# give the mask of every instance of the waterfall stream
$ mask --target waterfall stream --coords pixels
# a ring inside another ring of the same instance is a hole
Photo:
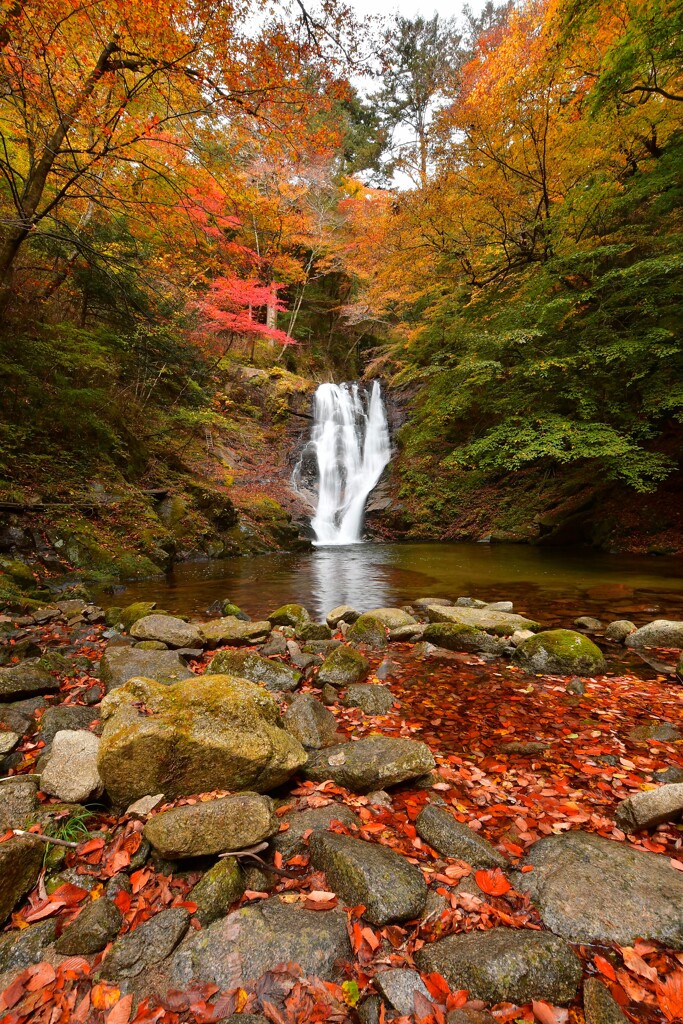
[[[317,464],[318,490],[317,507],[312,523],[317,545],[343,545],[360,543],[364,508],[368,496],[377,483],[390,458],[390,441],[386,413],[379,384],[376,380],[369,391],[357,385],[324,383],[317,388],[314,401],[314,423],[311,442]]]

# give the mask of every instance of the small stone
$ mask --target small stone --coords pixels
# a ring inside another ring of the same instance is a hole
[[[197,905],[196,916],[204,928],[216,919],[228,913],[230,906],[240,898],[246,887],[243,873],[237,860],[231,856],[220,859],[214,866],[207,871],[191,891],[189,899]]]
[[[324,705],[328,706],[332,706],[336,704],[338,699],[338,693],[336,689],[329,684],[325,684],[322,688],[321,695],[321,699]]]
[[[114,901],[120,892],[124,892],[130,894],[132,893],[132,887],[128,877],[121,872],[111,877],[105,886],[105,894],[109,900]]]
[[[137,620],[130,630],[130,635],[138,640],[148,640],[159,641],[172,648],[195,647],[202,647],[202,637],[198,628],[182,619],[170,615],[152,614]]]
[[[100,970],[101,976],[109,981],[135,977],[168,957],[179,943],[189,927],[190,915],[184,908],[171,908],[160,912],[117,940],[106,957]]]
[[[319,685],[328,684],[338,687],[344,687],[362,681],[368,674],[370,667],[369,662],[358,652],[347,646],[341,646],[327,656],[318,674],[317,678]]]
[[[661,784],[683,783],[683,768],[670,764],[667,768],[658,770],[653,773],[653,782]]]
[[[452,1011],[446,1016],[446,1024],[496,1024],[497,1018],[487,1011],[464,1008]]]
[[[55,939],[57,927],[57,920],[47,920],[18,931],[11,931],[0,936],[0,975],[10,971],[20,971],[27,967],[40,962],[44,959],[44,951]]]
[[[278,833],[271,842],[272,847],[281,853],[284,862],[307,851],[308,845],[304,837],[319,831],[328,831],[333,821],[340,821],[345,827],[360,826],[360,819],[347,807],[343,804],[331,803],[324,807],[288,812],[279,820],[289,826],[286,830]]]
[[[517,647],[526,640],[531,638],[534,634],[531,630],[524,629],[520,629],[513,632],[510,638],[510,642],[512,646]]]
[[[268,615],[269,622],[274,626],[288,626],[297,629],[301,626],[310,621],[310,615],[306,608],[300,605],[291,603],[280,607]]]
[[[580,697],[585,695],[585,684],[581,678],[577,676],[574,676],[567,682],[566,687],[567,692]]]
[[[37,777],[15,776],[0,781],[0,835],[9,829],[24,828],[31,822],[36,806],[36,796],[38,788]]]
[[[414,970],[403,968],[393,968],[376,974],[374,980],[375,987],[396,1012],[403,1016],[412,1016],[416,1012],[414,999],[416,992],[431,1002],[431,997],[418,972]]]
[[[442,856],[462,860],[476,868],[509,867],[508,862],[491,844],[469,828],[466,824],[460,822],[446,809],[435,804],[427,804],[416,818],[415,825],[418,835]]]
[[[308,622],[297,628],[296,633],[297,638],[304,643],[312,641],[329,641],[332,635],[329,626],[323,623]]]
[[[82,803],[91,798],[97,797],[103,793],[103,783],[98,771],[98,755],[100,744],[99,738],[90,732],[65,730],[57,733],[54,738],[50,755],[45,768],[41,774],[41,790],[66,802]]]
[[[633,833],[640,830],[652,828],[664,822],[678,821],[683,814],[683,783],[665,785],[658,788],[633,794],[618,804],[615,813],[615,822],[620,829],[628,833]]]
[[[283,717],[284,727],[307,749],[321,749],[339,743],[339,736],[337,732],[337,721],[334,715],[321,703],[309,694],[299,694],[292,701]]]
[[[582,616],[574,620],[574,625],[578,629],[590,632],[597,632],[603,628],[603,623],[597,618],[590,616]]]
[[[289,639],[286,643],[287,650],[290,660],[294,666],[302,672],[306,672],[312,665],[320,664],[322,660],[316,655],[308,653],[304,653],[296,642]]]
[[[383,807],[389,809],[393,808],[393,803],[390,794],[383,790],[378,790],[367,793],[367,800],[370,805]]]
[[[91,708],[78,705],[62,705],[54,707],[50,707],[46,709],[40,721],[39,736],[47,746],[51,743],[58,732],[87,730],[92,723],[99,718],[99,712]]]
[[[260,653],[262,657],[279,656],[287,655],[287,645],[286,640],[282,633],[274,630],[270,635],[268,640],[260,649]]]
[[[3,756],[9,753],[19,744],[21,737],[19,734],[11,731],[4,730],[0,730],[0,756]]]
[[[143,797],[129,805],[125,813],[127,816],[141,820],[146,819],[151,812],[165,799],[164,794],[157,794]]]
[[[606,987],[597,978],[593,977],[585,980],[583,990],[583,996],[584,1016],[586,1024],[629,1024],[630,1019],[622,1011]]]
[[[405,625],[389,630],[389,640],[396,643],[409,642],[422,638],[424,632],[427,627],[423,624],[417,622],[411,625]]]
[[[409,780],[419,778],[432,770],[435,766],[433,754],[426,744],[414,740],[382,736],[371,736],[360,740],[312,753],[303,771],[305,778],[317,782],[323,782],[329,779],[353,792],[364,793],[379,788],[387,788]]]
[[[117,934],[123,922],[123,915],[117,906],[107,898],[102,898],[85,905],[75,920],[67,926],[55,945],[56,951],[60,954],[66,956],[80,955],[89,956],[101,951]]]
[[[636,624],[628,620],[615,620],[608,625],[605,631],[605,638],[610,641],[618,643],[624,643],[627,637],[637,629]]]
[[[335,629],[342,620],[352,625],[358,618],[360,614],[355,609],[348,605],[341,605],[333,609],[327,614],[326,619],[327,624],[331,629]]]
[[[228,616],[223,618],[212,620],[200,626],[200,632],[205,645],[212,648],[224,645],[233,646],[250,646],[264,641],[270,633],[271,625],[269,621],[246,622],[234,616]]]
[[[191,857],[243,849],[269,838],[278,832],[279,820],[275,815],[273,801],[269,797],[247,792],[195,804],[181,806],[160,813],[150,818],[144,828],[144,835],[161,856],[168,859]]]
[[[355,684],[347,687],[341,704],[346,707],[358,707],[367,715],[384,715],[390,712],[395,699],[388,688],[379,684]]]
[[[528,755],[541,754],[550,749],[550,744],[538,741],[523,742],[519,741],[509,741],[501,743],[501,752],[508,754],[515,754]]]
[[[351,643],[357,644],[375,650],[383,650],[387,645],[387,629],[383,621],[368,613],[363,613],[351,627],[345,638]]]
[[[357,1011],[360,1024],[379,1024],[380,1020],[380,1016],[383,1005],[381,997],[377,995],[371,995],[363,1000],[358,1006]]]

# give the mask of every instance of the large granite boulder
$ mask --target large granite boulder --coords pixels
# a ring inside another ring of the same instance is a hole
[[[317,782],[322,782],[329,779],[353,792],[364,793],[389,787],[425,775],[435,767],[434,757],[428,746],[421,741],[381,736],[371,736],[363,739],[312,753],[305,767],[304,774],[307,779]]]
[[[307,845],[306,839],[316,832],[324,832],[329,830],[332,822],[339,821],[345,826],[360,826],[360,819],[344,804],[333,803],[323,807],[287,812],[280,821],[288,826],[286,830],[278,833],[272,841],[272,847],[280,853],[285,861],[306,851]]]
[[[136,621],[130,630],[130,635],[139,641],[159,641],[172,648],[196,648],[202,646],[202,639],[198,627],[174,616],[159,614],[151,614]]]
[[[103,793],[103,782],[98,770],[99,738],[91,732],[66,730],[57,733],[54,738],[48,760],[41,774],[41,791],[66,802],[79,803],[96,798]]]
[[[683,783],[669,785],[665,785],[656,789],[633,794],[618,805],[615,812],[615,821],[619,828],[628,833],[633,833],[642,829],[653,828],[662,823],[670,821],[678,821],[683,815]]]
[[[126,806],[143,796],[163,793],[169,798],[221,789],[233,791],[247,789],[265,792],[280,785],[306,763],[306,754],[300,743],[283,728],[279,708],[273,697],[259,686],[228,676],[207,675],[166,687],[148,679],[135,679],[109,694],[102,702],[101,713],[104,724],[98,767],[106,789],[114,801]]]
[[[341,738],[337,732],[337,721],[333,713],[309,693],[296,695],[283,716],[284,727],[307,749],[322,749],[338,743]]]
[[[214,854],[247,848],[269,838],[278,832],[279,825],[271,798],[246,792],[204,802],[176,807],[151,816],[144,827],[144,836],[156,851],[167,860]]]
[[[43,921],[20,930],[13,930],[0,936],[0,975],[10,971],[20,971],[29,966],[45,960],[45,949],[55,941],[57,929],[57,919]]]
[[[606,666],[601,650],[585,635],[572,630],[558,629],[538,633],[518,646],[513,657],[513,662],[528,672],[547,674],[589,676],[594,676],[603,672]]]
[[[500,654],[507,648],[505,642],[482,629],[476,627],[454,622],[435,622],[428,625],[422,633],[422,639],[426,642],[451,651]]]
[[[301,674],[280,661],[270,660],[250,651],[224,650],[216,653],[206,671],[211,674],[231,675],[261,684],[269,691],[292,691],[296,689],[301,679]]]
[[[0,702],[9,702],[28,697],[58,692],[60,688],[59,679],[52,676],[41,664],[39,659],[27,659],[14,666],[0,668]]]
[[[328,886],[343,899],[347,906],[365,905],[364,918],[381,927],[389,922],[415,919],[422,913],[427,899],[427,888],[421,871],[401,854],[384,846],[331,832],[320,832],[313,833],[310,840],[311,858],[314,867],[325,872]]]
[[[0,844],[0,924],[4,923],[17,904],[33,887],[37,881],[43,864],[44,844],[31,836],[12,837]]]
[[[244,621],[234,616],[227,616],[222,618],[203,623],[199,628],[204,645],[213,648],[224,645],[233,646],[248,646],[265,641],[270,632],[270,621]]]
[[[130,679],[137,677],[153,679],[158,683],[168,685],[195,677],[195,675],[176,652],[167,650],[159,651],[117,646],[109,647],[105,650],[100,663],[100,678],[108,692],[123,685]]]
[[[540,910],[543,921],[553,932],[575,942],[632,945],[638,937],[659,942],[676,950],[683,950],[683,874],[672,867],[669,858],[637,849],[624,842],[619,842],[581,831],[570,831],[564,834],[546,837],[530,847],[526,863],[533,867],[533,871],[517,874],[515,884],[517,889],[528,893]]]
[[[199,932],[192,933],[173,954],[168,969],[168,984],[170,988],[185,989],[194,981],[216,984],[222,991],[236,988],[260,977],[279,963],[298,963],[305,974],[317,976],[325,980],[338,980],[344,975],[344,967],[353,956],[347,930],[347,916],[342,910],[336,909],[322,913],[305,909],[301,904],[281,902],[278,897],[272,897],[253,906],[237,910]]]
[[[500,636],[508,636],[513,634],[516,630],[527,629],[537,633],[542,627],[536,622],[520,615],[488,608],[479,608],[460,606],[448,606],[433,603],[426,606],[425,611],[430,622],[448,622],[466,625]]]
[[[505,867],[509,866],[504,857],[487,841],[463,823],[459,823],[450,811],[435,804],[427,804],[416,818],[415,825],[418,835],[442,856],[462,860],[476,868]]]
[[[672,648],[679,649],[683,648],[683,620],[655,620],[630,633],[624,640],[626,647],[634,649],[642,649],[647,647],[660,648]]]
[[[558,936],[545,932],[498,927],[485,931],[473,931],[466,934],[453,934],[422,947],[415,955],[415,962],[421,971],[441,973],[453,989],[467,989],[471,999],[480,999],[488,1003],[510,1002],[520,1005],[536,1000],[544,1000],[556,1005],[565,1005],[575,998],[582,976],[581,963],[569,944]]]
[[[347,646],[340,646],[331,652],[325,659],[318,673],[317,680],[319,685],[328,684],[340,688],[351,684],[360,682],[367,676],[370,666],[368,661],[357,651]]]

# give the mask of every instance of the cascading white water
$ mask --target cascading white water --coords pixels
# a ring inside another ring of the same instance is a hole
[[[340,545],[360,543],[363,514],[367,497],[375,486],[390,458],[390,441],[386,414],[379,383],[375,381],[369,394],[357,385],[324,383],[317,388],[314,404],[314,424],[311,444],[316,455],[318,474],[318,502],[312,525],[318,545]]]

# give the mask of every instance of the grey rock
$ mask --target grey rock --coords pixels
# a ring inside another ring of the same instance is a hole
[[[298,604],[290,603],[280,607],[268,615],[268,619],[273,626],[287,626],[297,629],[310,621],[310,614],[306,608]]]
[[[390,712],[395,699],[389,688],[378,684],[355,684],[347,687],[342,702],[345,707],[358,707],[367,715],[384,715]]]
[[[679,783],[683,783],[683,768],[671,764],[668,768],[656,770],[653,774],[653,782],[665,784]]]
[[[375,650],[383,650],[387,645],[387,629],[383,621],[368,613],[363,613],[356,621],[347,632],[346,639],[349,643],[357,644]]]
[[[246,888],[244,874],[237,860],[232,857],[223,857],[207,871],[191,891],[189,899],[197,905],[196,916],[204,928],[218,918],[227,914],[232,904],[239,899]]]
[[[604,634],[606,639],[618,643],[624,643],[627,637],[637,629],[636,624],[628,620],[615,620],[608,625]]]
[[[412,1016],[415,1012],[414,997],[417,992],[426,999],[431,1001],[431,997],[418,972],[414,970],[403,968],[393,968],[376,974],[374,980],[375,987],[394,1010],[402,1016]]]
[[[566,691],[569,693],[580,697],[585,695],[585,691],[586,689],[585,684],[581,678],[577,676],[575,676],[568,680],[566,687]]]
[[[544,753],[550,748],[550,744],[545,742],[539,741],[521,742],[523,741],[508,741],[500,744],[501,753],[512,754],[531,755]]]
[[[246,848],[269,838],[278,831],[279,821],[275,815],[273,801],[269,797],[247,792],[203,802],[177,807],[153,816],[147,822],[144,829],[145,837],[163,858],[172,859],[212,854]]]
[[[371,736],[354,742],[329,748],[311,755],[304,769],[305,778],[318,782],[330,779],[354,792],[364,793],[379,788],[387,788],[409,780],[419,778],[432,770],[436,765],[430,749],[422,742],[408,739],[378,736]]]
[[[281,853],[284,861],[301,854],[307,850],[308,846],[304,836],[308,833],[312,834],[321,831],[327,831],[333,821],[339,821],[346,826],[360,826],[360,820],[349,808],[342,804],[335,803],[319,808],[311,808],[301,811],[291,811],[285,814],[280,820],[289,826],[286,830],[277,834],[272,841],[272,847]]]
[[[573,941],[585,943],[602,942],[631,945],[639,938],[658,941],[676,950],[683,950],[683,876],[671,866],[667,857],[637,849],[627,844],[580,831],[571,831],[561,835],[546,837],[531,846],[526,862],[533,867],[533,871],[516,875],[515,888],[528,893],[539,909],[544,923],[555,933]]]
[[[309,694],[299,694],[292,701],[283,717],[285,728],[307,749],[322,749],[338,743],[337,724],[335,716],[321,703]]]
[[[296,636],[300,641],[305,643],[315,641],[329,641],[332,635],[329,626],[323,623],[307,622],[296,629]]]
[[[210,648],[224,645],[235,646],[247,646],[264,641],[271,631],[271,624],[267,621],[246,622],[234,616],[228,616],[202,624],[199,628],[204,644]]]
[[[513,657],[513,662],[528,672],[544,674],[569,674],[581,676],[592,676],[602,673],[606,667],[601,651],[590,639],[583,634],[570,630],[558,629],[538,633],[533,637],[525,641],[517,648]]]
[[[490,1012],[463,1007],[463,1008],[452,1011],[446,1016],[446,1024],[496,1024],[497,1019]]]
[[[585,979],[583,991],[583,998],[584,1016],[586,1024],[627,1024],[630,1020],[621,1010],[609,991],[596,977]]]
[[[137,640],[146,640],[159,641],[172,648],[190,648],[202,646],[202,637],[198,628],[182,619],[173,616],[154,613],[138,619],[130,629],[130,635]]]
[[[0,755],[3,756],[12,752],[19,743],[21,739],[21,735],[18,733],[6,730],[0,730]]]
[[[376,790],[367,794],[367,799],[369,804],[376,806],[384,807],[390,810],[393,806],[393,802],[390,794],[383,790]]]
[[[41,790],[66,802],[82,803],[101,794],[103,790],[103,783],[98,770],[98,757],[100,742],[98,737],[87,731],[64,730],[55,735],[47,764],[41,774]]]
[[[341,641],[333,639],[328,639],[324,640],[316,640],[308,641],[304,644],[302,649],[305,653],[317,655],[321,655],[323,658],[342,645]]]
[[[31,890],[37,881],[42,867],[44,850],[44,844],[31,836],[11,838],[0,844],[0,924],[4,922],[20,900]]]
[[[683,621],[677,620],[662,620],[653,621],[629,634],[625,640],[626,647],[633,649],[640,649],[648,647],[675,648],[683,648]]]
[[[426,628],[425,624],[415,622],[413,625],[405,625],[390,630],[389,635],[390,642],[409,642],[421,639]]]
[[[122,979],[133,978],[169,957],[188,929],[190,916],[184,908],[172,908],[162,911],[116,941],[106,957],[100,970],[100,975],[107,980],[117,981]]]
[[[386,847],[330,832],[317,832],[310,837],[311,861],[316,868],[325,872],[327,883],[349,906],[365,905],[364,916],[371,922],[380,926],[393,921],[402,921],[418,918],[425,906],[427,891],[422,872],[398,853]]]
[[[653,828],[664,822],[678,821],[683,814],[683,783],[677,784],[665,785],[655,790],[643,791],[633,794],[618,804],[615,813],[615,820],[618,827],[629,834],[644,829]]]
[[[387,629],[392,630],[407,626],[414,626],[418,624],[414,617],[400,608],[377,608],[364,613],[380,621]]]
[[[47,708],[40,721],[39,738],[43,740],[46,746],[51,743],[58,732],[65,731],[72,731],[87,730],[91,723],[99,718],[99,711],[92,708],[79,705],[62,705]]]
[[[342,687],[362,681],[368,674],[370,666],[368,661],[358,652],[347,646],[340,646],[327,656],[318,674],[317,679],[319,685],[328,684],[338,687]]]
[[[509,639],[512,646],[517,647],[526,640],[530,638],[535,634],[530,630],[523,629],[521,630],[515,630]]]
[[[282,633],[277,631],[272,631],[267,641],[260,649],[261,657],[279,656],[287,655],[287,645],[286,640]]]
[[[453,601],[449,599],[434,597],[423,597],[412,601],[412,606],[419,611],[425,611],[431,605],[448,607],[454,605]]]
[[[336,628],[340,621],[344,621],[350,624],[354,623],[358,618],[360,614],[355,609],[348,605],[341,605],[333,609],[327,614],[326,619],[327,625],[332,629]]]
[[[163,794],[156,794],[143,797],[129,805],[126,811],[126,815],[140,820],[145,820],[154,809],[165,799]]]
[[[683,735],[679,729],[671,723],[653,720],[650,722],[636,727],[630,731],[628,735],[630,739],[639,742],[653,741],[666,743],[675,742],[680,739]]]
[[[298,904],[285,904],[276,897],[272,897],[254,906],[238,910],[199,932],[191,934],[176,951],[169,964],[168,979],[170,987],[184,989],[193,981],[215,983],[223,990],[244,986],[246,982],[257,979],[277,964],[292,962],[299,964],[305,974],[317,976],[325,980],[336,980],[342,977],[345,965],[352,955],[347,929],[347,916],[342,910],[336,909],[322,913],[308,910]]]
[[[74,921],[66,927],[55,946],[57,952],[65,956],[80,955],[89,956],[101,951],[118,933],[123,921],[123,915],[117,906],[106,897],[87,903]]]
[[[567,942],[555,935],[544,932],[497,927],[484,932],[476,931],[465,934],[453,934],[421,948],[415,955],[415,961],[420,970],[441,973],[453,989],[467,989],[470,997],[492,1004],[505,1001],[521,1005],[535,999],[548,1001],[556,1005],[566,1005],[575,997],[582,977],[582,964]]]
[[[108,692],[123,685],[130,679],[139,677],[153,679],[158,683],[168,685],[195,677],[193,673],[175,651],[150,651],[124,647],[114,647],[108,646],[100,662],[100,677]]]
[[[324,684],[321,691],[321,699],[323,704],[327,706],[332,706],[336,704],[338,699],[338,693],[336,689],[329,684]]]
[[[56,939],[57,921],[53,919],[40,922],[19,931],[11,931],[0,936],[0,974],[11,971],[20,971],[27,967],[40,962],[44,959],[45,949]]]
[[[536,633],[540,628],[539,624],[520,615],[492,610],[485,608],[478,608],[458,606],[453,607],[433,604],[426,606],[425,610],[430,622],[452,622],[471,626],[496,635],[507,636],[519,629],[528,629]]]
[[[379,1024],[380,1020],[380,1015],[383,1004],[381,997],[377,995],[370,995],[364,999],[358,1006],[357,1011],[360,1024]]]
[[[416,831],[420,837],[443,856],[462,860],[476,868],[500,867],[504,868],[509,866],[505,858],[486,840],[473,831],[465,824],[457,821],[449,811],[435,804],[427,804],[419,814],[415,822]]]
[[[320,664],[322,660],[316,655],[308,653],[304,653],[296,642],[292,640],[288,640],[286,645],[290,660],[294,666],[302,672],[306,672],[312,665]]]
[[[0,835],[11,828],[24,828],[32,820],[36,805],[36,797],[38,786],[37,779],[33,777],[14,776],[0,782]]]
[[[141,640],[132,645],[134,649],[153,651],[167,650],[169,645],[157,640]]]
[[[451,651],[500,654],[506,649],[506,643],[498,637],[494,636],[482,629],[462,624],[449,622],[441,622],[428,624],[422,635],[424,641]]]
[[[598,619],[592,616],[581,616],[574,620],[574,625],[577,629],[592,632],[597,632],[603,628],[603,623]]]
[[[8,702],[15,701],[21,698],[58,692],[60,688],[59,679],[53,676],[42,667],[39,659],[27,659],[15,666],[0,668],[0,702]]]
[[[253,652],[224,650],[217,653],[213,658],[207,670],[209,674],[231,675],[261,684],[269,691],[294,691],[301,681],[301,674],[279,661],[272,661]]]
[[[513,612],[514,606],[513,602],[508,600],[493,602],[486,603],[486,609],[490,611],[507,612],[505,613]]]

